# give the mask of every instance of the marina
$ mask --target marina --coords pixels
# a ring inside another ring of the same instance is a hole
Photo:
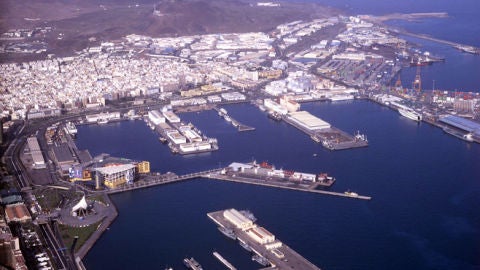
[[[208,213],[207,216],[218,225],[224,227],[233,227],[233,229],[238,236],[239,242],[240,242],[249,246],[254,254],[251,259],[254,260],[264,267],[270,266],[273,269],[301,269],[305,270],[310,269],[320,269],[303,257],[277,238],[270,232],[256,224],[246,217],[240,212],[235,209],[229,209]]]

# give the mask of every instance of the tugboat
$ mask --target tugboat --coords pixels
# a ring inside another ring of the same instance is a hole
[[[233,230],[228,228],[222,227],[218,227],[218,230],[223,234],[229,238],[233,240],[236,240],[236,236]]]

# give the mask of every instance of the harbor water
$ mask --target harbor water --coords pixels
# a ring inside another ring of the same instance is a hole
[[[351,134],[358,130],[368,136],[369,147],[335,152],[326,150],[300,131],[283,122],[275,122],[249,104],[224,106],[230,115],[239,121],[257,129],[251,132],[239,132],[214,111],[179,114],[185,122],[191,122],[207,135],[218,139],[220,149],[216,152],[188,156],[174,155],[142,121],[128,121],[100,126],[80,126],[77,141],[79,149],[88,149],[94,155],[102,153],[139,160],[149,160],[153,171],[165,172],[170,171],[180,174],[225,166],[234,161],[267,161],[281,168],[314,173],[327,172],[338,180],[330,190],[342,192],[348,190],[373,197],[371,202],[241,184],[201,179],[114,195],[113,199],[120,215],[83,260],[88,269],[163,269],[168,266],[183,270],[182,259],[192,256],[207,269],[224,269],[211,254],[217,250],[238,269],[256,269],[260,268],[238,244],[221,234],[205,213],[228,208],[249,209],[257,216],[258,222],[307,259],[324,269],[480,269],[480,145],[462,141],[426,123],[418,124],[401,116],[397,112],[368,101],[352,101],[336,103],[321,102],[302,104],[302,108]],[[402,1],[310,0],[335,5],[353,14],[385,14],[397,12],[448,12],[449,19],[429,19],[416,22],[392,21],[388,24],[413,32],[479,47],[480,5],[477,0],[453,1]],[[446,57],[446,62],[422,68],[423,89],[432,89],[434,79],[436,89],[480,92],[480,56],[467,54],[447,46],[411,38],[433,54]],[[410,87],[417,68],[408,68],[401,72],[404,86]]]
[[[331,189],[342,192],[348,189],[373,197],[371,201],[363,201],[210,180],[198,179],[182,183],[129,192],[111,196],[121,214],[85,258],[87,269],[159,269],[166,266],[180,268],[183,257],[193,256],[207,269],[219,269],[222,265],[210,254],[215,250],[222,253],[237,269],[255,269],[259,268],[239,245],[221,234],[205,213],[228,208],[249,209],[257,216],[259,223],[313,263],[324,269],[458,269],[472,269],[479,266],[480,215],[477,208],[480,203],[480,146],[459,140],[428,124],[419,124],[400,116],[397,112],[368,101],[334,103],[322,102],[303,104],[304,109],[348,132],[360,131],[366,133],[370,142],[369,147],[345,151],[331,152],[314,143],[309,137],[289,125],[271,120],[264,114],[249,104],[225,106],[229,113],[238,120],[257,128],[254,132],[239,132],[212,111],[180,114],[184,121],[193,123],[209,136],[218,138],[220,150],[212,153],[190,156],[172,155],[167,147],[158,141],[155,134],[141,121],[129,121],[101,126],[95,125],[79,127],[77,143],[80,149],[89,149],[94,154],[105,152],[128,158],[150,160],[153,170],[162,172],[171,171],[181,174],[227,165],[233,161],[265,160],[279,167],[308,172],[327,172],[336,177],[338,182]]]

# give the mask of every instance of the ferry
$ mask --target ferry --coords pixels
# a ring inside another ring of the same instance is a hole
[[[418,113],[412,109],[408,108],[399,108],[398,111],[401,115],[405,117],[418,122],[422,121],[422,115]]]
[[[346,94],[348,95],[342,94],[344,95],[338,95],[332,96],[328,99],[333,102],[338,101],[342,101],[353,100],[354,99],[354,95]]]
[[[98,124],[102,125],[103,124],[107,124],[108,123],[108,119],[104,118],[100,118],[102,119],[98,119],[97,122]]]
[[[344,194],[350,197],[358,197],[359,195],[357,193],[349,191],[345,191]]]
[[[464,140],[468,142],[472,142],[474,141],[472,133],[464,133],[460,131],[455,130],[447,127],[446,126],[443,130],[447,133],[456,137],[460,139]]]
[[[76,135],[78,131],[74,123],[72,122],[67,122],[65,128],[66,132],[72,136],[75,136]]]
[[[202,266],[192,257],[190,259],[186,258],[183,261],[184,265],[188,268],[194,270],[203,270]]]
[[[233,240],[236,240],[236,236],[233,230],[228,228],[222,227],[218,227],[218,230],[224,234],[224,235]]]

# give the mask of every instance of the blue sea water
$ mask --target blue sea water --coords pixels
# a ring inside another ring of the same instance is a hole
[[[280,167],[313,173],[328,172],[339,180],[331,189],[341,192],[350,189],[373,197],[372,201],[362,201],[202,179],[111,196],[120,213],[119,217],[86,257],[85,264],[90,269],[159,269],[167,265],[182,269],[181,260],[187,256],[194,256],[208,269],[222,269],[211,254],[215,249],[240,269],[258,269],[241,247],[218,232],[214,223],[207,219],[206,212],[233,207],[240,209],[250,209],[259,219],[258,223],[272,231],[280,239],[323,269],[478,269],[480,249],[480,181],[480,145],[463,142],[428,124],[417,124],[400,116],[397,112],[367,101],[357,101],[345,103],[313,103],[301,105],[304,109],[351,133],[358,129],[367,134],[371,143],[368,148],[336,152],[327,151],[304,134],[289,125],[272,121],[251,105],[232,105],[225,107],[233,117],[258,129],[252,132],[238,132],[212,111],[181,114],[182,119],[193,123],[208,135],[219,138],[220,150],[213,153],[187,157],[171,154],[166,146],[157,141],[156,136],[142,121],[123,122],[104,126],[79,126],[78,147],[90,149],[94,155],[104,152],[129,158],[150,160],[154,171],[184,173],[224,166],[234,161],[266,160]]]
[[[80,149],[89,149],[93,155],[105,152],[117,156],[150,161],[153,171],[184,173],[225,166],[234,161],[266,160],[280,167],[313,173],[326,172],[338,178],[332,190],[342,192],[349,189],[374,198],[370,201],[363,201],[202,179],[130,192],[111,196],[121,214],[84,259],[87,269],[162,269],[166,266],[183,269],[181,262],[184,257],[193,256],[207,269],[224,269],[211,254],[216,250],[239,269],[260,269],[239,245],[223,236],[206,216],[207,212],[228,208],[249,209],[259,218],[258,223],[271,231],[280,239],[322,269],[480,269],[480,145],[467,143],[446,134],[442,130],[423,123],[418,125],[389,109],[367,101],[342,103],[305,103],[301,107],[349,133],[359,130],[368,135],[370,145],[366,148],[335,152],[327,151],[304,134],[289,125],[272,121],[250,104],[225,106],[233,117],[257,129],[252,132],[238,132],[212,111],[180,114],[183,120],[194,124],[209,136],[218,138],[220,150],[212,153],[189,156],[172,155],[167,147],[159,142],[156,135],[141,121],[124,122],[102,126],[80,126],[77,142]],[[396,12],[422,12],[447,11],[452,19],[430,19],[419,22],[389,22],[413,32],[429,34],[439,38],[480,46],[479,2],[475,0],[456,1],[442,0],[392,1],[314,0],[344,8],[352,14],[382,14]],[[446,56],[447,62],[422,69],[422,78],[426,87],[434,80],[437,89],[480,91],[480,57],[463,53],[443,45],[412,39],[434,54]],[[405,87],[413,80],[415,69],[401,71]]]

